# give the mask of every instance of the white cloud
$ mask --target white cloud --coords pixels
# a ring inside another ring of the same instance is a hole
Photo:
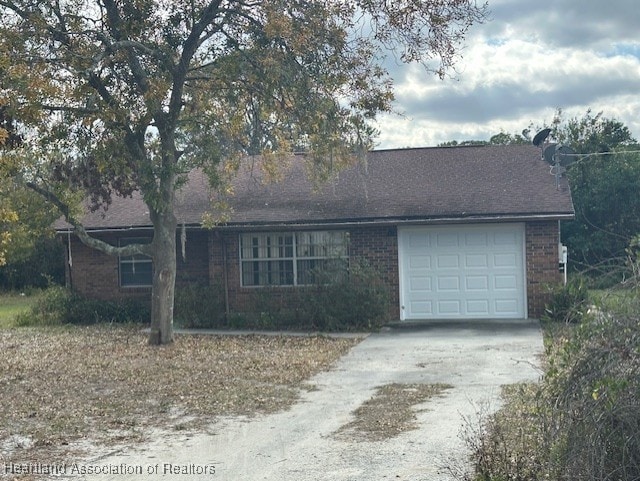
[[[383,116],[378,125],[381,131],[380,148],[431,145],[450,140],[485,139],[500,131],[519,132],[530,124],[539,125],[550,121],[556,108],[561,108],[570,116],[582,116],[588,108],[624,122],[637,137],[640,133],[640,121],[637,117],[640,88],[640,43],[635,35],[640,19],[640,10],[633,1],[619,0],[612,2],[584,2],[577,0],[526,2],[522,0],[504,0],[491,3],[493,21],[487,24],[474,27],[462,52],[455,77],[441,81],[415,67],[395,68],[397,107],[407,117]]]

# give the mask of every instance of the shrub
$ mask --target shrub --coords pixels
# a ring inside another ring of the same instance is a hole
[[[586,317],[574,327],[570,336],[556,343],[556,348],[549,350],[545,376],[540,384],[507,393],[505,406],[494,415],[484,420],[467,440],[476,470],[472,480],[566,480],[596,481],[607,480],[628,481],[640,479],[640,310],[628,302],[622,311],[612,310],[596,316]]]
[[[61,286],[52,286],[42,292],[41,296],[28,311],[18,314],[15,319],[14,324],[18,326],[47,325],[56,325],[65,323],[66,313],[72,296],[71,291]]]
[[[354,264],[349,270],[348,275],[338,275],[320,272],[316,274],[316,284],[300,291],[299,316],[310,328],[324,331],[366,329],[378,327],[387,319],[390,301],[388,288],[377,271],[367,264]]]
[[[560,473],[568,479],[600,480],[613,479],[623,481],[640,479],[640,319],[636,309],[635,314],[612,312],[589,319],[577,328],[575,334],[562,350],[555,369],[551,370],[546,381],[550,388],[550,396],[557,412],[555,418],[559,435]]]
[[[591,305],[591,299],[585,282],[582,277],[576,276],[571,278],[566,285],[554,286],[550,288],[551,295],[551,299],[545,307],[544,321],[549,321],[571,323],[577,323],[585,316]]]
[[[29,251],[29,255],[13,262],[9,259],[8,263],[0,268],[0,290],[18,290],[23,291],[30,288],[45,288],[51,285],[59,285],[64,283],[65,272],[64,253],[64,247],[58,238],[50,238],[45,236],[35,240],[34,245]]]
[[[225,314],[224,291],[222,285],[207,286],[194,284],[194,285],[181,286],[176,288],[174,311],[174,318],[176,323],[184,328],[206,328],[223,327],[226,325]]]
[[[53,286],[44,291],[42,295],[30,310],[17,316],[15,324],[19,326],[44,325],[77,324],[81,325],[112,322],[121,323],[134,323],[149,322],[150,312],[148,302],[136,299],[129,299],[114,301],[105,301],[86,298],[61,286]]]

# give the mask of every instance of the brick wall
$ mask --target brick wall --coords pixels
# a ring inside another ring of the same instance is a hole
[[[225,275],[227,280],[227,290],[230,312],[248,312],[260,308],[259,303],[268,303],[271,308],[293,309],[296,303],[295,290],[301,288],[292,286],[274,287],[241,287],[239,251],[239,232],[216,232],[211,235],[209,250],[209,270],[212,283],[220,282],[224,285]],[[391,298],[389,319],[399,319],[398,267],[397,248],[397,230],[394,226],[390,228],[364,227],[349,229],[350,241],[349,255],[351,263],[359,259],[364,260],[371,266],[378,270],[389,287]],[[223,252],[226,253],[226,268],[223,264]]]
[[[119,286],[119,268],[117,256],[111,256],[90,248],[81,243],[76,236],[71,236],[71,251],[72,265],[67,268],[67,284],[71,286],[73,290],[88,297],[99,299],[108,300],[126,297],[150,298],[151,288],[131,288]],[[187,231],[186,254],[186,260],[183,260],[180,241],[178,237],[177,274],[176,282],[178,286],[190,283],[198,283],[207,285],[209,281],[208,256],[207,248],[209,232]],[[128,231],[124,233],[104,233],[96,236],[112,245],[118,245],[119,239],[127,237],[147,237],[151,235],[150,231]]]
[[[177,285],[193,283],[226,285],[230,312],[245,312],[255,309],[257,297],[272,307],[293,308],[295,287],[276,287],[272,288],[242,287],[240,283],[239,232],[228,232],[188,231],[186,248],[187,254],[186,263],[182,258],[180,245],[178,241]],[[559,234],[557,220],[526,223],[526,256],[528,311],[529,317],[538,318],[543,314],[545,304],[549,299],[546,287],[550,284],[562,282],[562,276],[558,269],[558,250]],[[86,247],[72,236],[72,252],[73,264],[68,273],[73,289],[87,296],[102,299],[111,299],[130,296],[149,297],[151,288],[119,288],[117,258]],[[389,288],[391,297],[389,319],[399,319],[399,287],[397,227],[360,227],[349,229],[350,245],[349,254],[351,262],[362,259],[380,272]],[[105,234],[100,237],[115,246],[122,234]],[[141,233],[127,232],[127,236],[140,237]],[[226,256],[226,266],[222,260]]]
[[[119,290],[118,267],[118,258],[90,248],[81,243],[77,237],[71,236],[71,254],[72,264],[69,268],[69,284],[74,291],[91,298],[107,300],[114,299],[118,297],[141,295],[144,291],[139,289]],[[101,240],[113,245],[117,245],[118,237],[111,234],[100,235]]]
[[[543,221],[539,222],[527,222],[526,227],[526,259],[527,281],[528,313],[530,318],[540,318],[544,312],[545,304],[549,301],[548,286],[562,282],[562,275],[559,271],[559,256],[558,252],[559,240],[559,227],[557,221]]]
[[[389,320],[396,320],[400,319],[399,302],[399,280],[397,228],[393,227],[364,227],[350,230],[351,242],[350,256],[353,261],[360,259],[365,261],[379,272],[389,289],[390,299],[390,305]]]

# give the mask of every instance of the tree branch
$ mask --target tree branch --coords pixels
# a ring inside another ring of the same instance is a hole
[[[128,54],[129,64],[137,85],[141,93],[143,94],[147,93],[150,87],[149,81],[147,75],[133,51],[131,47],[124,47]],[[104,0],[104,5],[107,11],[107,15],[113,35],[117,42],[129,42],[129,40],[125,38],[121,30],[121,20],[117,5],[113,0]]]
[[[130,256],[138,254],[152,256],[152,251],[151,244],[133,244],[121,247],[116,247],[96,238],[90,236],[80,221],[79,221],[70,213],[70,207],[66,204],[56,195],[48,190],[43,188],[32,182],[27,182],[26,186],[43,197],[57,207],[64,217],[67,222],[73,226],[76,234],[83,244],[110,255]]]

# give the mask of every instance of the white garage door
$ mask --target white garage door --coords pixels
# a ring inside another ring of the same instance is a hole
[[[398,228],[399,254],[401,319],[436,319],[459,318],[473,319],[500,318],[526,318],[524,248],[524,224],[487,224],[481,225]]]

